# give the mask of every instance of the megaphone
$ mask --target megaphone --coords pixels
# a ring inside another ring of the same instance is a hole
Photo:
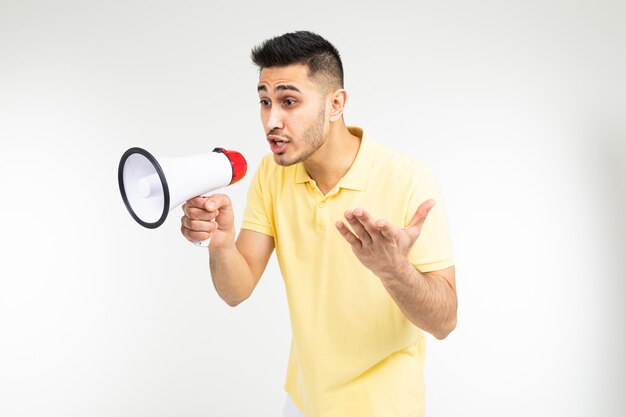
[[[246,159],[238,152],[215,147],[212,152],[188,157],[171,158],[154,156],[145,149],[134,147],[127,150],[121,158],[118,170],[118,182],[123,201],[133,219],[142,226],[152,229],[159,227],[165,220],[170,211],[192,197],[203,195],[215,190],[235,183],[245,176],[247,169]],[[198,246],[207,247],[209,240],[194,243]]]

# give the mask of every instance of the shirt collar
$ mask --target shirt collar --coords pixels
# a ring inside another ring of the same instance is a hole
[[[339,182],[337,187],[361,191],[365,190],[368,182],[371,169],[375,154],[375,149],[374,144],[362,128],[358,127],[348,126],[350,133],[360,138],[361,141],[357,155],[352,165],[344,176]],[[303,183],[313,181],[301,162],[296,165],[296,172],[295,179],[296,183]]]

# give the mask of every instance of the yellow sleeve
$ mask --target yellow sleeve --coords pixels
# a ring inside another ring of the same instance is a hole
[[[266,156],[261,162],[251,181],[247,195],[247,202],[243,217],[242,229],[246,229],[256,231],[274,237],[273,213],[271,199],[271,192],[269,185],[269,162]]]
[[[414,191],[410,198],[405,220],[405,225],[409,223],[420,204],[429,199],[434,199],[437,203],[429,212],[420,234],[409,255],[410,262],[421,272],[428,272],[443,269],[454,265],[454,252],[447,217],[443,195],[433,170],[421,162],[417,162],[415,172],[416,177]]]

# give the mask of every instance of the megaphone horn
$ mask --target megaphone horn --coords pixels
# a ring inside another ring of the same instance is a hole
[[[192,197],[203,195],[215,190],[235,183],[245,176],[247,169],[246,159],[238,152],[216,147],[212,152],[188,157],[171,158],[154,156],[145,149],[134,147],[127,150],[121,158],[118,170],[118,182],[124,204],[135,221],[144,227],[152,229],[161,226],[170,211]],[[198,246],[208,246],[207,240]]]

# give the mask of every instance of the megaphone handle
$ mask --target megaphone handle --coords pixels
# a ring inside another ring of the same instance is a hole
[[[210,240],[210,238],[202,241],[197,241],[193,242],[194,245],[198,247],[204,248],[208,248]],[[204,194],[200,196],[206,198],[210,197],[211,194]]]
[[[209,246],[210,238],[209,239],[202,241],[197,241],[193,242],[194,245],[198,247],[206,248]]]

